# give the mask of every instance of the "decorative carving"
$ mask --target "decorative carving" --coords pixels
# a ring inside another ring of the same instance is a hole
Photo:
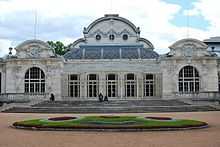
[[[109,23],[110,25],[114,25],[114,20],[112,19],[110,19]]]
[[[31,57],[34,57],[35,58],[40,56],[40,51],[39,47],[35,46],[31,46],[33,47],[30,47],[30,52],[27,54]]]
[[[43,57],[48,57],[55,56],[54,51],[49,45],[49,44],[46,43],[40,40],[29,40],[25,41],[19,45],[15,48],[17,57],[20,58],[38,58],[42,56]]]
[[[197,48],[196,47],[194,44],[184,44],[183,46],[184,56],[187,57],[191,57],[193,53],[193,50]]]
[[[203,42],[196,39],[192,39],[188,38],[189,39],[183,39],[178,41],[168,48],[172,49],[171,50],[170,52],[174,52],[174,54],[176,54],[178,56],[190,57],[191,58],[193,56],[205,56],[202,54],[208,54],[207,49],[207,45],[203,43]]]

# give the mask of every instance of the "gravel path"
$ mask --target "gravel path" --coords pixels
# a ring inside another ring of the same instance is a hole
[[[209,128],[197,130],[176,131],[148,132],[76,132],[54,131],[53,132],[47,131],[36,131],[22,130],[14,129],[9,127],[13,122],[22,120],[26,119],[39,118],[44,118],[56,116],[70,116],[70,114],[14,114],[0,113],[0,147],[220,147],[220,112],[194,112],[190,113],[170,113],[138,114],[124,114],[127,115],[133,115],[156,116],[162,116],[179,118],[184,119],[195,119],[207,122],[210,126]]]

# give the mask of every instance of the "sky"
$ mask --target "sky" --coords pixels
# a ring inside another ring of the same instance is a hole
[[[35,21],[37,16],[36,38],[45,41],[51,40],[55,41],[60,40],[66,45],[73,42],[78,38],[83,37],[83,28],[86,27],[96,19],[104,16],[104,14],[118,14],[122,17],[126,18],[132,22],[141,29],[141,36],[153,43],[155,49],[159,54],[163,54],[169,51],[168,47],[178,40],[189,37],[201,40],[216,36],[220,36],[220,8],[219,10],[220,0],[137,0],[133,1],[125,0],[0,0],[0,56],[3,56],[8,53],[8,47],[14,47],[26,40],[35,39]]]

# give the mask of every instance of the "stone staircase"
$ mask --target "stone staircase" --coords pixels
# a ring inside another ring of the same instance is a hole
[[[123,100],[104,102],[101,103],[96,101],[90,101],[92,100],[88,101],[57,101],[53,102],[47,101],[36,103],[28,107],[23,107],[15,106],[5,110],[2,112],[13,113],[136,113],[157,112],[185,112],[206,111],[216,111],[220,110],[219,108],[213,107],[209,105],[193,105],[177,100]]]

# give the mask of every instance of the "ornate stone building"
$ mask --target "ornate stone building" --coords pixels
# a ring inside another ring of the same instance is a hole
[[[1,71],[1,88],[2,98],[15,99],[23,98],[32,99],[48,99],[50,94],[53,93],[57,100],[80,100],[97,99],[99,93],[108,96],[108,98],[113,100],[136,99],[161,99],[184,98],[213,98],[218,92],[218,74],[220,70],[218,61],[219,59],[214,52],[208,51],[208,46],[203,42],[196,39],[187,38],[176,42],[170,46],[170,52],[164,55],[160,55],[154,51],[154,47],[152,43],[146,39],[140,37],[140,29],[128,20],[117,15],[107,15],[96,20],[83,30],[84,37],[73,42],[68,52],[62,57],[55,54],[53,50],[47,43],[39,40],[29,40],[22,43],[15,48],[17,55],[10,55],[6,58],[1,60],[0,73]]]

